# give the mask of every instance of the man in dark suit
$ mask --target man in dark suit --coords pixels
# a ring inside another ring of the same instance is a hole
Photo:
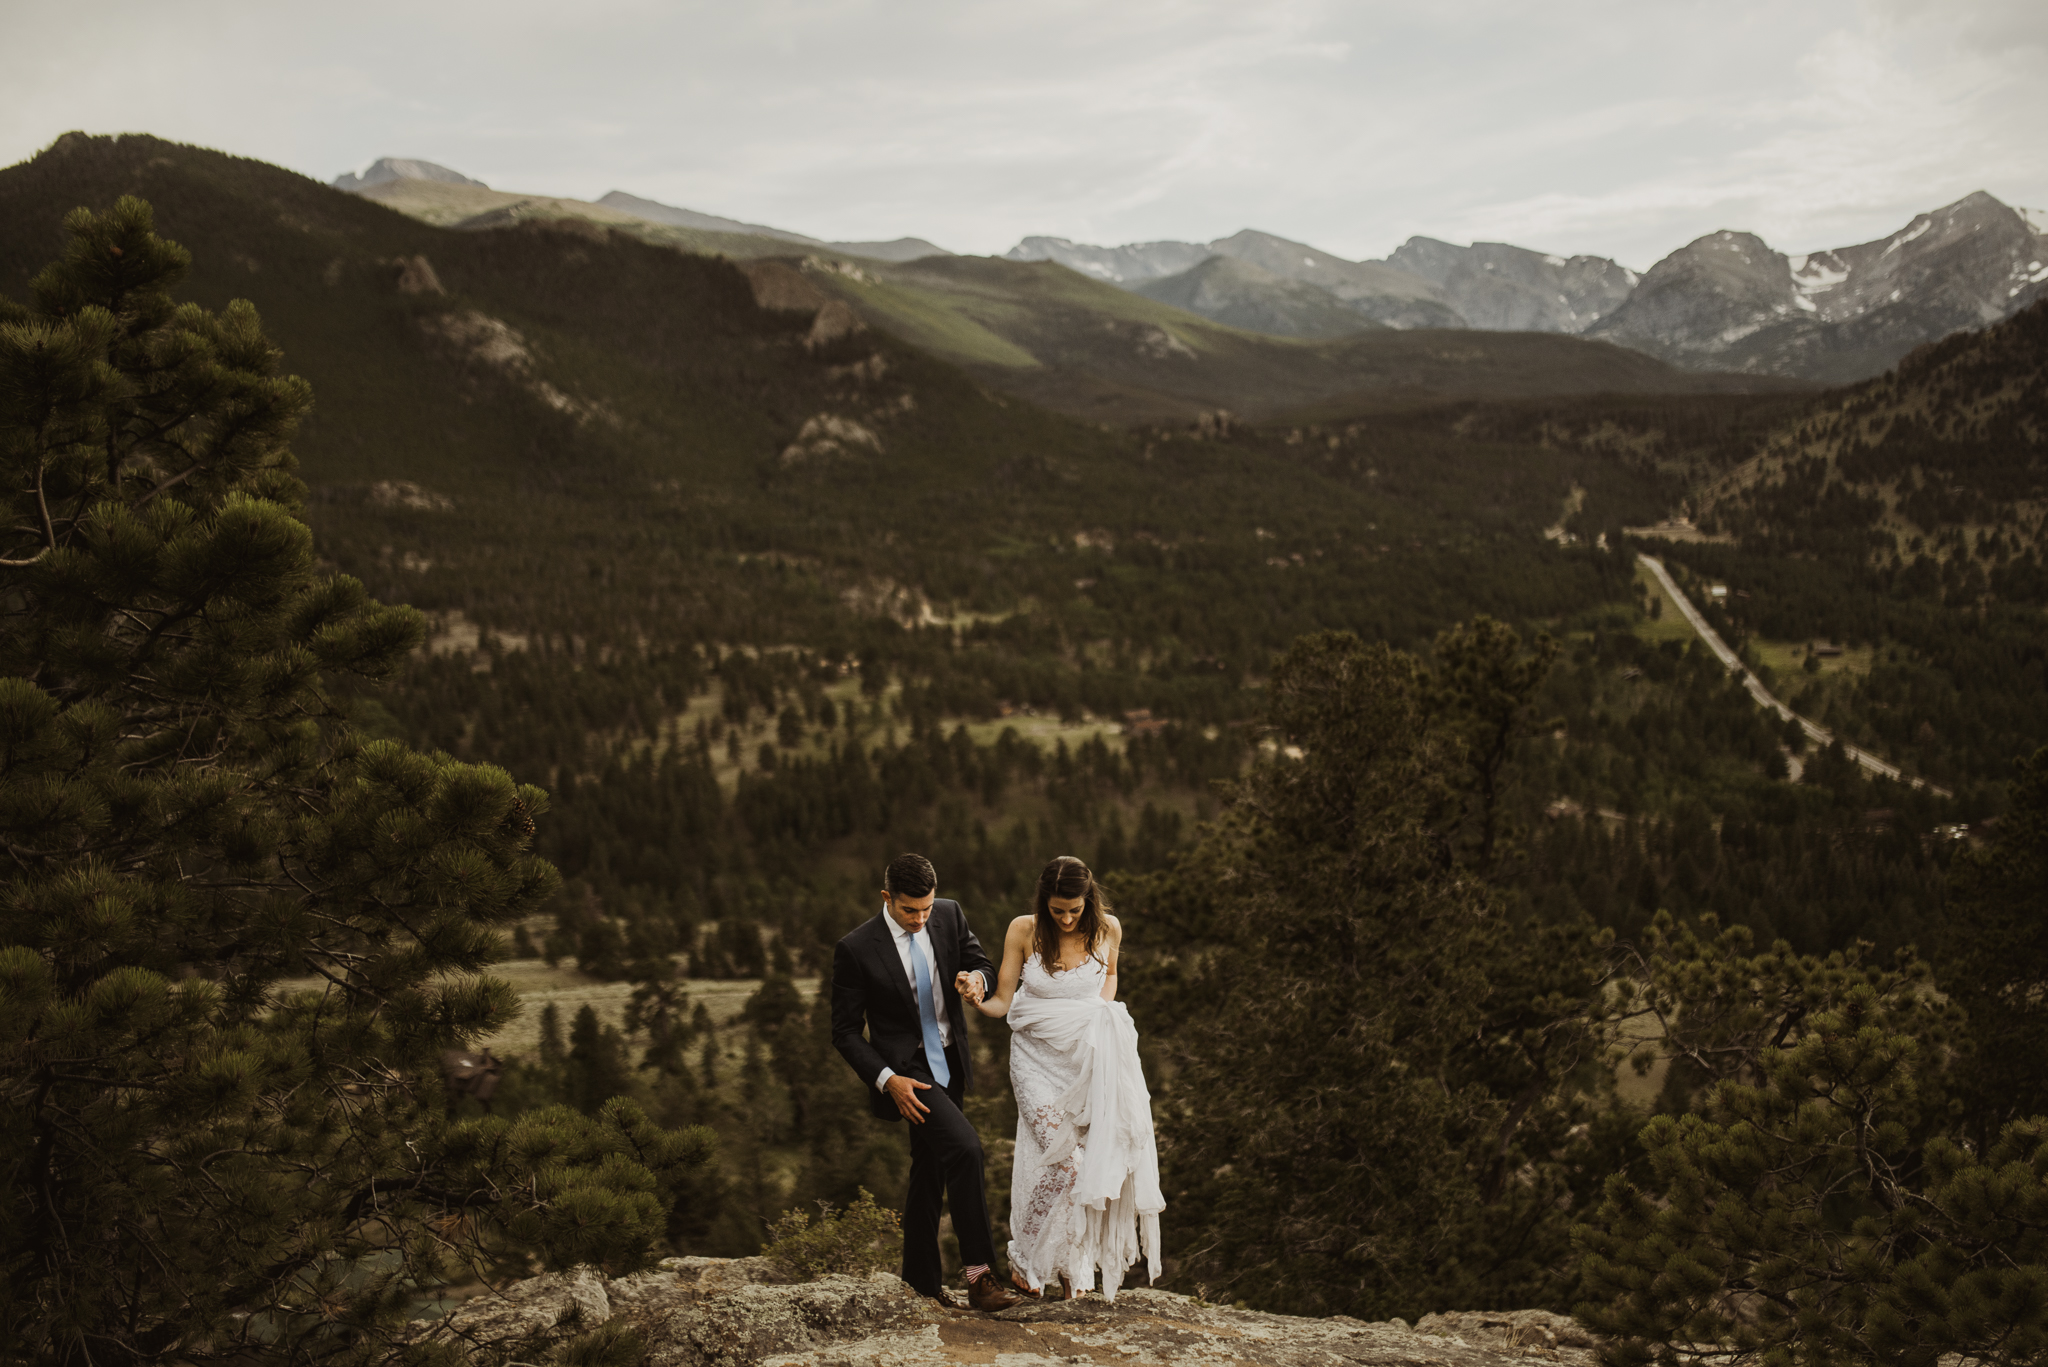
[[[972,1069],[960,988],[962,980],[979,973],[981,992],[993,991],[998,974],[954,901],[936,899],[936,871],[922,855],[906,854],[890,861],[883,880],[884,911],[843,938],[836,946],[832,984],[833,1044],[869,1089],[870,1109],[879,1120],[908,1120],[913,1161],[902,1219],[903,1242],[902,1277],[917,1292],[947,1303],[937,1237],[942,1197],[949,1199],[974,1309],[993,1312],[1018,1300],[994,1275],[993,1237],[984,1186],[982,1144],[960,1107]]]

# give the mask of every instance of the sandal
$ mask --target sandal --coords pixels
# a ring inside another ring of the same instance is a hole
[[[1043,1290],[1035,1290],[1030,1287],[1013,1273],[1012,1278],[1013,1286],[1019,1295],[1036,1300],[1043,1298]]]

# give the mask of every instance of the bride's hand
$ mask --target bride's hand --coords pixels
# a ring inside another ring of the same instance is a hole
[[[956,974],[955,987],[957,993],[978,1006],[983,1000],[985,989],[985,979],[980,972],[962,971]]]

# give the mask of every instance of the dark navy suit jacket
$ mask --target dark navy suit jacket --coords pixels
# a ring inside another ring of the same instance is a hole
[[[871,1111],[877,1118],[894,1121],[902,1118],[893,1101],[873,1085],[884,1069],[915,1076],[929,1073],[914,1063],[924,1041],[914,993],[899,957],[885,910],[845,936],[835,947],[831,997],[833,1045],[865,1084]],[[932,946],[935,999],[950,1024],[954,1075],[963,1092],[972,1086],[972,1068],[966,1033],[966,1004],[954,989],[957,972],[982,970],[992,991],[997,973],[955,900],[935,899],[926,928]]]

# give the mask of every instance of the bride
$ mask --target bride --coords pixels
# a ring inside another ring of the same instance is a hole
[[[1067,1298],[1094,1286],[1099,1271],[1104,1298],[1111,1300],[1143,1250],[1151,1277],[1158,1276],[1160,1192],[1149,1096],[1138,1060],[1135,1029],[1123,1004],[1115,1001],[1121,927],[1086,864],[1064,855],[1049,862],[1037,881],[1034,914],[1016,917],[1008,928],[996,992],[982,1000],[979,975],[967,975],[968,996],[986,1016],[1007,1018],[1012,1029],[1011,1076],[1019,1113],[1012,1183],[1010,1265],[1015,1284],[1034,1297],[1056,1280]]]

